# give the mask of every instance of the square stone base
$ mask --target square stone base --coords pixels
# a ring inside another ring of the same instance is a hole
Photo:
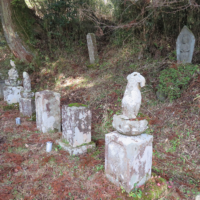
[[[21,86],[4,86],[3,90],[4,96],[4,101],[7,101],[8,104],[17,103],[19,103],[19,99],[21,98],[21,94],[20,93],[23,89],[23,87]]]
[[[19,102],[19,106],[20,112],[23,116],[26,116],[31,117],[34,112],[35,114],[35,101],[34,99],[20,98]]]
[[[60,140],[56,140],[56,144],[57,143],[66,151],[71,155],[79,155],[87,152],[88,149],[92,149],[95,148],[96,144],[95,146],[95,143],[84,144],[84,145],[76,147],[72,147],[72,146],[63,142],[62,142],[61,138]]]
[[[137,136],[130,136],[122,135],[117,132],[112,132],[105,135],[105,169],[106,177],[113,183],[118,186],[121,186],[129,193],[134,187],[135,182],[139,186],[143,185],[151,176],[152,158],[152,148],[153,136],[144,134]]]

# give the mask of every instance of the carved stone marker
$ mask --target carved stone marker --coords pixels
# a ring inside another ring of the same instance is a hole
[[[62,140],[57,141],[64,149],[70,153],[70,155],[74,155],[81,154],[87,152],[87,149],[91,149],[91,148],[95,147],[95,144],[91,144],[91,119],[92,117],[90,109],[84,106],[71,104],[72,105],[66,105],[62,106]]]
[[[36,92],[35,96],[36,114],[36,120],[37,128],[44,133],[51,131],[58,132],[60,132],[61,128],[60,108],[60,94],[52,91],[46,90],[44,91]]]
[[[122,135],[116,132],[111,132],[113,133],[106,134],[105,140],[106,144],[105,153],[105,170],[107,178],[113,183],[118,186],[122,186],[128,193],[133,189],[135,182],[139,186],[143,185],[151,176],[152,156],[152,146],[153,136],[148,135],[144,134],[137,136],[129,136]]]
[[[3,93],[3,89],[5,85],[5,82],[3,77],[1,73],[0,74],[0,99],[3,99],[4,97]]]
[[[19,99],[19,103],[20,113],[22,113],[24,117],[25,116],[30,116],[28,117],[32,116],[32,115],[35,111],[35,99],[33,99],[34,95],[33,91],[32,93],[31,90],[31,81],[29,76],[27,72],[23,72],[23,83],[24,91],[21,92],[21,94],[22,98]]]
[[[94,33],[88,33],[87,36],[87,41],[89,56],[91,65],[92,64],[93,64],[98,61],[98,55],[96,42],[96,38]]]
[[[177,39],[176,45],[177,59],[178,62],[187,63],[191,63],[192,61],[193,54],[194,50],[195,42],[195,38],[193,34],[188,28],[187,26],[184,26],[179,35]]]
[[[22,83],[19,79],[18,81],[19,76],[14,63],[11,59],[10,63],[12,67],[9,71],[8,73],[9,77],[6,81],[5,79],[5,85],[3,89],[4,97],[4,101],[7,101],[8,104],[17,103],[18,103],[20,98],[21,98],[21,91],[23,91],[23,87],[19,85],[23,84]]]
[[[136,119],[140,107],[141,101],[141,95],[140,88],[145,86],[145,78],[138,73],[134,72],[127,77],[128,83],[122,101],[122,109],[123,115],[114,115],[112,125],[117,131],[106,134],[105,138],[105,172],[108,179],[115,184],[124,188],[128,193],[133,189],[135,184],[139,186],[143,185],[151,176],[152,156],[152,146],[153,136],[142,134],[147,128],[148,123],[147,120],[140,120]]]

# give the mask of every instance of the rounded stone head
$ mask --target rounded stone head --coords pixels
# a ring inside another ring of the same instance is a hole
[[[24,79],[29,78],[29,76],[27,72],[23,72],[23,77]]]
[[[134,84],[139,84],[140,87],[144,87],[146,82],[144,77],[139,73],[138,72],[134,72],[130,74],[127,76],[128,83],[131,83],[131,85]]]
[[[10,60],[10,65],[15,68],[16,66],[14,62],[15,61]]]

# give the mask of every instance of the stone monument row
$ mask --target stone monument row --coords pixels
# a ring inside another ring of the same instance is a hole
[[[122,102],[122,115],[114,115],[112,124],[116,131],[110,133],[105,135],[105,170],[106,176],[110,181],[118,186],[122,186],[128,193],[133,189],[135,184],[139,186],[143,185],[151,176],[152,158],[152,148],[153,136],[144,133],[147,128],[148,123],[147,120],[139,120],[136,118],[141,104],[141,96],[140,87],[145,87],[145,78],[137,72],[133,72],[132,74],[128,75],[127,79],[128,81]]]
[[[176,45],[177,61],[183,63],[191,63],[192,61],[193,54],[194,50],[195,42],[195,38],[193,34],[188,28],[187,26],[184,26],[179,35],[177,39]]]
[[[87,41],[89,56],[91,65],[92,64],[93,64],[98,61],[98,55],[96,42],[96,38],[94,33],[88,33],[87,36]]]
[[[27,72],[23,72],[23,85],[24,91],[21,92],[21,97],[23,97],[19,99],[19,103],[20,113],[24,114],[22,115],[25,116],[30,116],[28,117],[32,116],[32,115],[35,111],[35,99],[33,98],[35,93],[31,92],[31,81],[29,76]]]
[[[19,77],[19,76],[14,63],[11,59],[10,62],[10,63],[12,67],[9,71],[8,74],[9,76],[7,80],[5,80],[5,85],[3,89],[4,97],[4,101],[7,101],[8,104],[17,103],[19,103],[19,98],[20,100],[21,96],[20,94],[22,90],[23,92],[23,87],[19,85],[23,84],[21,83],[23,82],[18,79]]]

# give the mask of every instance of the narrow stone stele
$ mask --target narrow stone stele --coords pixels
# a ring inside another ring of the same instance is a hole
[[[84,106],[73,106],[63,105],[62,108],[62,139],[56,141],[71,155],[76,155],[84,153],[88,152],[87,151],[87,149],[91,149],[95,147],[95,144],[91,142],[91,113],[90,109]]]
[[[6,100],[8,104],[17,103],[19,103],[19,99],[21,98],[21,91],[23,91],[23,87],[19,85],[23,84],[22,83],[19,79],[18,81],[19,76],[14,63],[11,59],[10,63],[12,67],[9,71],[8,74],[9,76],[7,80],[5,80],[5,85],[3,89],[4,99],[5,102]]]
[[[0,99],[3,99],[4,98],[3,89],[5,85],[5,81],[3,76],[0,72]]]
[[[93,63],[98,62],[98,55],[96,42],[96,38],[94,33],[88,33],[87,36],[87,41],[89,56],[91,65],[92,64],[95,64]]]
[[[141,96],[140,88],[145,86],[145,78],[137,72],[133,72],[132,74],[128,75],[127,79],[128,81],[122,102],[122,115],[114,115],[112,125],[117,131],[106,134],[105,139],[105,172],[107,177],[110,181],[118,186],[122,186],[128,193],[133,189],[135,185],[140,186],[144,184],[151,176],[152,156],[152,146],[153,136],[146,134],[142,134],[147,128],[148,123],[146,119],[141,120],[137,119],[137,115],[139,111],[142,97]]]
[[[31,92],[31,80],[27,72],[23,72],[23,83],[24,91],[21,92],[21,97],[23,97],[19,99],[19,104],[20,112],[23,116],[27,116],[31,117],[35,111],[35,103],[34,94],[35,93]]]
[[[177,61],[183,63],[190,63],[192,62],[193,52],[194,52],[195,40],[194,34],[189,29],[187,26],[184,26],[179,35],[177,39],[176,45]]]
[[[36,117],[36,124],[38,129],[44,133],[49,132],[60,132],[61,130],[61,125],[60,106],[60,94],[52,91],[46,90],[38,92],[35,93]]]
[[[145,134],[142,134],[138,136],[130,136],[122,135],[115,131],[106,135],[105,138],[106,147],[105,148],[105,170],[106,176],[110,181],[118,186],[122,186],[128,193],[133,189],[136,183],[138,187],[142,185],[151,177],[152,155],[152,146],[153,136]]]

